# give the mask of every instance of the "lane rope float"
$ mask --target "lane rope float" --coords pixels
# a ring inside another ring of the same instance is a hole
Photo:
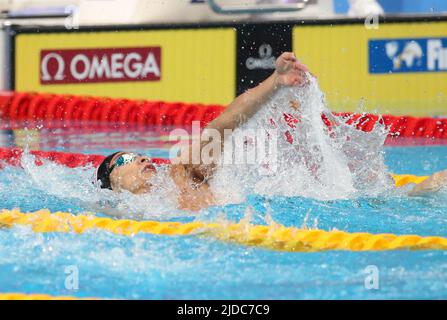
[[[70,296],[53,296],[45,294],[36,294],[14,293],[0,293],[0,300],[98,300],[95,298],[83,298],[81,299],[76,297]]]
[[[410,183],[418,184],[421,183],[426,180],[430,176],[419,176],[407,174],[391,174],[391,175],[394,180],[395,184],[397,187],[401,187]]]
[[[204,126],[215,118],[226,108],[222,105],[209,105],[188,103],[123,99],[53,94],[46,93],[12,92],[2,91],[0,95],[0,119],[9,120],[10,125],[13,129],[23,127],[23,121],[28,121],[27,126],[44,121],[47,128],[53,128],[79,126],[79,121],[82,121],[81,128],[91,129],[93,123],[106,123],[125,124],[130,127],[159,126],[181,126],[190,125],[192,121],[200,121],[201,126]],[[447,139],[447,118],[439,118],[385,115],[380,116],[371,114],[334,113],[343,117],[348,124],[355,124],[356,128],[366,132],[371,131],[376,123],[380,122],[389,127],[391,137],[415,137]]]
[[[350,233],[336,230],[332,231],[299,229],[294,227],[287,227],[277,224],[268,226],[258,225],[251,225],[245,222],[233,223],[216,223],[194,222],[185,223],[175,222],[116,220],[109,218],[97,217],[93,215],[74,215],[70,213],[59,212],[53,213],[47,210],[42,210],[31,213],[23,213],[18,210],[2,210],[0,214],[0,227],[8,228],[17,225],[29,225],[34,232],[68,232],[83,233],[89,230],[99,229],[126,236],[131,236],[141,233],[175,236],[186,235],[205,236],[228,242],[268,249],[293,252],[308,252],[334,250],[363,251],[374,251],[404,249],[417,250],[447,250],[447,238],[435,236],[422,237],[417,235],[405,235],[358,233]]]

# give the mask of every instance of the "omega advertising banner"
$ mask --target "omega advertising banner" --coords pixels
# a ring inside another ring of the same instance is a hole
[[[40,85],[58,84],[89,83],[96,83],[138,81],[160,81],[161,77],[161,47],[141,47],[138,48],[85,49],[49,50],[41,50],[40,55]]]
[[[14,86],[16,91],[30,91],[155,100],[216,104],[229,104],[235,97],[236,69],[235,65],[236,47],[236,31],[232,28],[203,28],[201,29],[182,29],[123,31],[60,32],[18,33],[15,39],[15,69]]]

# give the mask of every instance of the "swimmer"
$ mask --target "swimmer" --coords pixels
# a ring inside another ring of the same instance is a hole
[[[224,129],[234,130],[253,116],[268,99],[282,87],[299,86],[305,85],[308,81],[306,74],[308,70],[306,66],[299,62],[294,53],[284,52],[276,61],[275,71],[265,80],[254,88],[248,90],[236,98],[217,118],[210,122],[204,130],[213,129],[220,133],[220,137],[224,137]],[[178,158],[174,159],[168,170],[169,174],[179,191],[179,209],[196,211],[214,204],[215,200],[208,183],[213,176],[215,165],[201,163],[201,159],[192,159],[192,143],[180,151]],[[100,182],[101,188],[108,189],[118,192],[125,190],[135,194],[142,194],[151,192],[151,179],[157,174],[157,170],[149,157],[127,152],[117,152],[105,158],[97,170],[97,178]],[[438,190],[447,183],[447,170],[435,174],[410,191],[409,195],[420,195]],[[299,105],[292,103],[293,108],[298,109]],[[215,155],[211,156],[218,158],[221,154]],[[223,146],[223,140],[218,142]],[[199,145],[200,149],[205,145]],[[210,163],[218,163],[217,160]]]

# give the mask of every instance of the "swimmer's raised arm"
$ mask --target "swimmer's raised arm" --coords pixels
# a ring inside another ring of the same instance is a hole
[[[218,131],[222,140],[221,143],[223,146],[224,129],[233,130],[238,127],[252,117],[260,108],[276,91],[282,87],[291,86],[299,86],[307,82],[306,73],[308,71],[307,67],[299,62],[294,53],[290,52],[284,52],[276,61],[276,67],[274,72],[265,80],[257,86],[248,90],[239,96],[231,103],[224,110],[219,116],[208,124],[203,133],[206,134],[208,129],[213,129]],[[183,156],[186,154],[191,154],[191,152],[183,152]]]
[[[219,131],[222,137],[225,129],[233,130],[252,117],[260,108],[279,88],[287,86],[299,86],[303,84],[307,81],[305,74],[308,70],[306,66],[300,63],[292,52],[284,52],[276,61],[276,67],[274,73],[254,88],[248,90],[239,96],[225,108],[221,115],[208,124],[205,129],[215,129]]]
[[[224,141],[224,130],[234,130],[242,124],[250,119],[275,92],[282,87],[303,85],[308,81],[306,75],[308,71],[307,67],[299,62],[294,53],[290,52],[284,52],[276,61],[275,71],[265,80],[257,86],[248,90],[239,96],[231,103],[226,108],[218,117],[209,123],[202,133],[202,138],[200,143],[194,144],[194,143],[181,149],[179,157],[172,162],[179,163],[185,165],[200,181],[203,177],[211,176],[211,170],[218,161],[223,151]],[[201,157],[203,148],[210,143],[216,144],[220,144],[220,153],[211,155],[211,161],[206,162]],[[193,152],[194,146],[198,146],[199,151]],[[212,141],[203,137],[212,137]],[[211,134],[217,132],[219,134]]]

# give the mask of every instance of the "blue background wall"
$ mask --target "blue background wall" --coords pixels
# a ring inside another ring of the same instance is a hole
[[[447,12],[447,0],[381,0],[377,1],[382,5],[386,13],[434,13]],[[349,10],[349,5],[347,0],[334,0],[335,11],[338,13],[345,13]]]

